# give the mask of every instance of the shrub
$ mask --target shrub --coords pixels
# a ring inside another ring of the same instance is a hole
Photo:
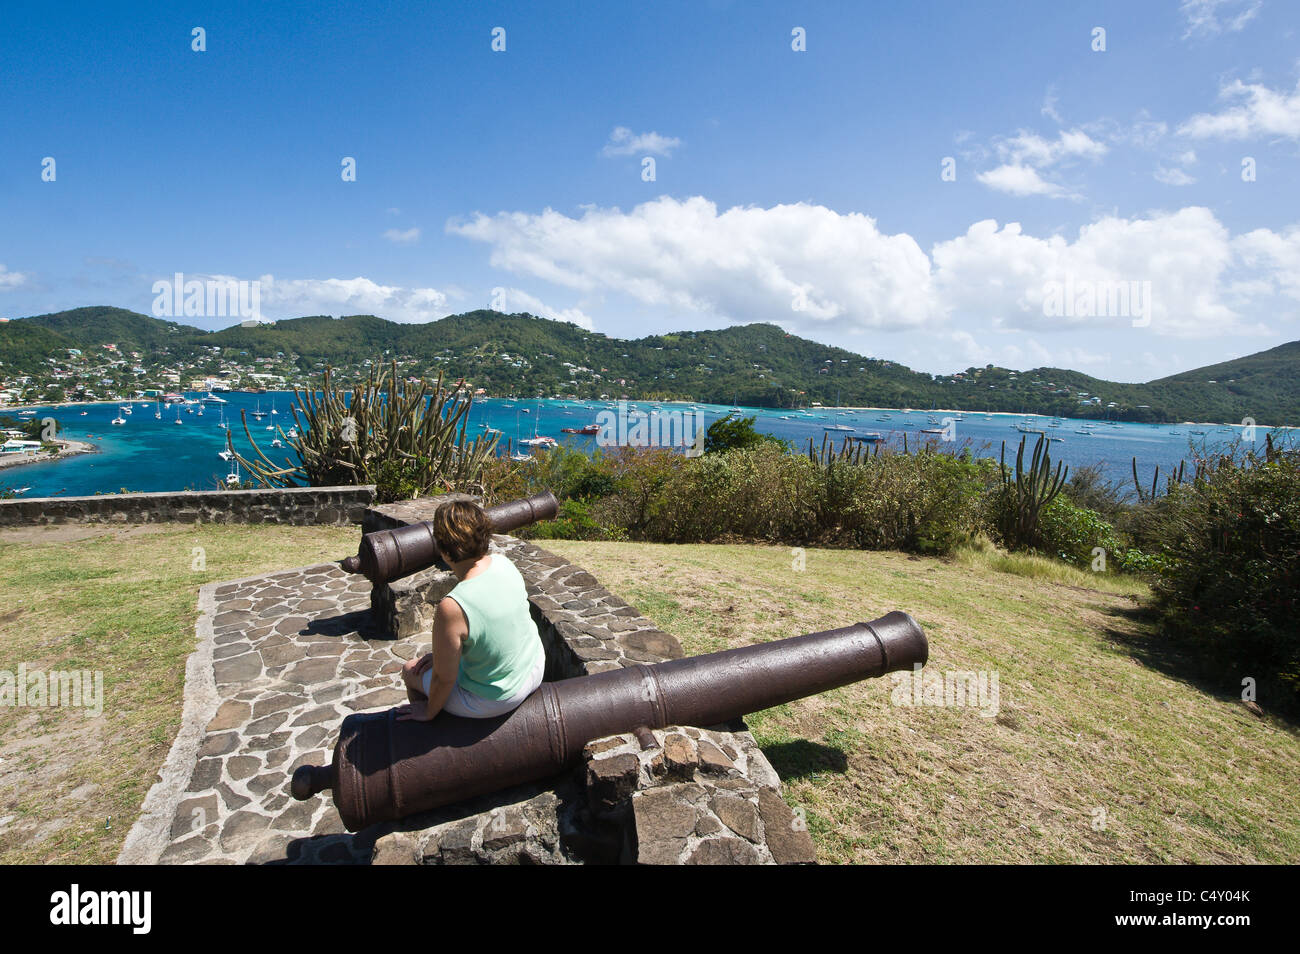
[[[1173,487],[1149,529],[1165,562],[1153,587],[1167,632],[1196,653],[1207,671],[1219,679],[1226,690],[1240,691],[1243,678],[1255,678],[1262,704],[1300,714],[1300,516],[1300,453],[1293,451],[1260,457],[1251,452],[1221,457],[1192,482]]]
[[[731,450],[746,449],[765,444],[773,444],[779,447],[786,448],[786,442],[779,438],[758,432],[753,428],[756,416],[742,417],[730,414],[714,422],[706,429],[704,450],[706,454],[724,453]]]
[[[1040,514],[1037,532],[1037,549],[1077,567],[1088,568],[1092,566],[1097,548],[1104,551],[1107,567],[1120,561],[1121,548],[1113,527],[1097,511],[1077,506],[1059,495]]]

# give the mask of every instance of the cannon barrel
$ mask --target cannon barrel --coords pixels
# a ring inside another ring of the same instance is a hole
[[[291,791],[301,801],[329,788],[345,827],[351,831],[556,774],[576,761],[587,742],[610,735],[672,725],[714,726],[758,710],[926,662],[929,648],[922,629],[909,614],[895,611],[871,622],[719,652],[545,683],[510,714],[490,719],[462,718],[443,711],[428,723],[397,720],[395,711],[353,714],[344,719],[330,766],[302,766],[293,773]]]
[[[352,573],[360,573],[374,583],[383,583],[406,576],[434,565],[441,558],[430,520],[394,529],[374,532],[363,535],[358,554],[342,561],[343,568]],[[506,533],[540,520],[553,518],[558,510],[558,501],[549,490],[536,495],[487,508],[485,512],[495,533]]]

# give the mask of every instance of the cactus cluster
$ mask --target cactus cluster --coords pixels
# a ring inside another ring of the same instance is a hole
[[[1017,453],[1014,472],[1006,464],[1006,441],[1002,442],[1000,464],[1002,484],[1002,506],[998,515],[999,529],[1005,544],[1014,547],[1034,544],[1041,513],[1061,491],[1069,471],[1059,461],[1053,474],[1047,438],[1040,433],[1036,441],[1028,468],[1024,466],[1026,436],[1022,436]]]
[[[497,438],[475,435],[471,441],[466,434],[472,398],[464,395],[463,381],[454,389],[444,388],[442,374],[432,386],[424,380],[414,383],[399,379],[395,361],[388,367],[376,362],[365,385],[350,392],[332,385],[330,368],[325,371],[322,391],[294,390],[296,401],[290,408],[296,431],[289,433],[277,426],[276,435],[298,459],[285,458],[278,464],[261,449],[250,430],[246,412],[241,412],[244,432],[253,451],[251,458],[240,455],[227,431],[227,449],[255,481],[270,487],[353,485],[378,483],[396,468],[404,482],[426,493],[470,489],[480,478],[486,462],[496,455]]]

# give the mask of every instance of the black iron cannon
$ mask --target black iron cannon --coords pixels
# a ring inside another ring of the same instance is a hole
[[[352,573],[360,573],[372,582],[378,584],[401,578],[432,566],[441,558],[430,520],[394,529],[373,532],[363,535],[358,554],[342,561],[343,568]],[[485,512],[496,533],[506,533],[537,521],[553,518],[558,510],[558,501],[549,490],[533,496],[487,508]]]
[[[301,766],[292,774],[292,794],[301,801],[330,789],[345,827],[353,831],[558,773],[578,759],[587,742],[610,735],[672,725],[711,726],[813,694],[924,663],[929,655],[926,636],[909,614],[894,611],[872,622],[730,650],[545,683],[510,714],[490,719],[462,718],[443,711],[428,723],[397,720],[394,710],[345,717],[330,766]]]

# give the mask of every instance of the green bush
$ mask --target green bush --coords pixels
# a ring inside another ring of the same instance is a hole
[[[1096,511],[1077,506],[1059,495],[1043,511],[1039,518],[1037,549],[1072,565],[1086,569],[1093,566],[1097,548],[1103,551],[1108,569],[1119,561],[1121,548],[1113,527]]]
[[[1251,452],[1218,458],[1193,482],[1173,487],[1148,529],[1165,561],[1154,584],[1156,602],[1167,631],[1191,650],[1226,691],[1241,692],[1242,679],[1255,679],[1260,705],[1300,714],[1300,453],[1293,451],[1260,457]]]

